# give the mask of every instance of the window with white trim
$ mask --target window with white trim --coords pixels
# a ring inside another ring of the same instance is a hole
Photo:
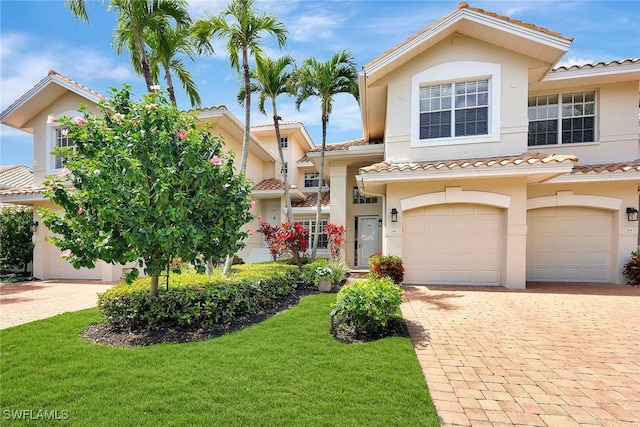
[[[282,165],[280,173],[282,174],[280,175],[288,174],[288,162],[284,162]]]
[[[528,145],[532,146],[595,142],[595,105],[596,101],[595,91],[581,91],[568,93],[534,96],[528,97],[528,112],[529,124]]]
[[[318,238],[318,249],[326,249],[328,246],[328,236],[325,232],[328,220],[324,219],[320,219],[320,227]],[[309,248],[313,248],[313,237],[315,230],[316,221],[313,219],[303,219],[298,221],[306,228],[309,230],[309,234],[308,239]]]
[[[323,187],[326,184],[324,180],[320,180],[320,176],[319,172],[306,172],[304,175],[304,187],[307,188],[314,187],[318,187],[321,182]]]
[[[53,147],[60,147],[64,148],[69,147],[73,147],[74,143],[72,139],[67,135],[67,130],[63,128],[58,127],[53,129],[54,141]],[[64,160],[63,156],[55,154],[53,164],[54,169],[59,169],[63,168],[64,164]]]
[[[353,204],[373,204],[378,203],[378,201],[377,197],[373,196],[367,196],[362,194],[359,190],[357,186],[353,188]]]
[[[488,135],[489,113],[489,79],[460,82],[440,84],[420,87],[420,139],[428,139],[484,135]]]
[[[280,147],[283,149],[287,149],[288,147],[288,137],[281,137],[280,140]]]

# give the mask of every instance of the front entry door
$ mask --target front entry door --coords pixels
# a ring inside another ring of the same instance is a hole
[[[378,246],[379,238],[378,216],[363,216],[358,218],[358,235],[357,258],[358,260],[357,267],[368,267],[368,260],[370,256],[380,251]]]

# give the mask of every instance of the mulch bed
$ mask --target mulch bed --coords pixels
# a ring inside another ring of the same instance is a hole
[[[94,324],[80,331],[79,335],[87,341],[115,347],[131,348],[163,343],[183,343],[213,338],[237,331],[261,322],[274,315],[297,305],[302,297],[319,293],[316,287],[300,287],[292,294],[279,300],[274,301],[256,314],[235,319],[232,323],[211,326],[197,325],[181,327],[167,327],[151,326],[147,328],[130,331],[117,329],[106,325]],[[408,337],[409,335],[404,321],[400,319],[391,322],[383,329],[374,334],[363,336],[341,328],[333,335],[337,340],[347,343],[358,343],[372,341],[390,336],[397,336]]]

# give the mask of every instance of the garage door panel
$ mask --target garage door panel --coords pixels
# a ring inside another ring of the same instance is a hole
[[[448,205],[439,205],[408,211],[405,216],[411,211],[410,217],[413,222],[422,214],[421,220],[425,223],[424,233],[415,232],[414,222],[406,223],[403,229],[403,251],[408,255],[413,254],[416,247],[424,247],[426,256],[419,265],[417,258],[405,259],[405,282],[425,284],[472,284],[495,285],[500,284],[504,216],[502,210],[494,207],[468,204],[450,204]]]
[[[612,215],[609,211],[580,207],[556,207],[531,210],[527,215],[528,234],[527,239],[527,280],[580,282],[606,282],[610,281],[611,263]]]

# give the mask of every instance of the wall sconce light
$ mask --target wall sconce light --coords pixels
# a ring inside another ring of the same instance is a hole
[[[628,221],[638,221],[638,209],[637,209],[633,207],[627,207],[626,210]]]
[[[380,219],[378,219],[378,226],[381,227],[382,227],[383,223],[383,221],[380,217]]]
[[[398,216],[398,212],[396,208],[392,208],[391,213],[391,222],[397,222]]]
[[[31,225],[31,229],[32,233],[35,233],[37,230],[39,223],[38,221],[33,221]]]

